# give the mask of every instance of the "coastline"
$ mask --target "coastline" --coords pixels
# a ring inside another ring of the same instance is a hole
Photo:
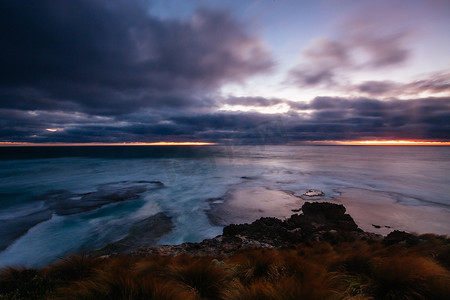
[[[397,230],[421,234],[431,233],[443,235],[450,235],[450,208],[442,206],[428,206],[418,203],[422,205],[408,205],[404,203],[412,202],[407,196],[398,194],[392,192],[378,191],[359,188],[341,188],[335,191],[338,195],[328,195],[318,190],[312,190],[320,195],[307,196],[307,190],[298,192],[271,190],[263,186],[241,185],[220,198],[209,200],[211,208],[207,213],[212,224],[224,226],[229,224],[250,222],[262,217],[274,217],[282,219],[287,218],[307,201],[319,202],[327,202],[344,205],[359,227],[364,231],[379,234],[385,236],[391,232]],[[406,198],[403,204],[399,201]]]
[[[340,196],[333,197],[331,202],[342,204],[346,207],[348,212],[362,230],[376,233],[386,235],[395,230],[405,231],[420,234],[432,233],[443,235],[450,235],[450,211],[448,207],[443,207],[420,205],[409,205],[403,204],[398,200],[405,196],[390,192],[376,191],[354,188],[347,188],[340,190]]]
[[[450,211],[447,218],[434,218],[447,210],[449,190],[448,179],[448,149],[412,148],[401,150],[397,148],[373,148],[367,149],[340,147],[286,147],[280,146],[250,147],[215,147],[212,149],[184,147],[162,152],[152,151],[134,153],[128,146],[119,153],[117,148],[88,149],[78,158],[61,151],[53,158],[43,159],[29,151],[29,160],[2,161],[2,191],[6,197],[0,212],[4,232],[12,237],[3,239],[3,250],[0,254],[0,266],[14,266],[41,267],[69,253],[101,248],[110,243],[124,239],[133,225],[160,212],[172,218],[172,231],[155,240],[153,244],[179,244],[185,242],[197,242],[219,235],[226,224],[251,222],[261,217],[272,216],[282,219],[290,217],[292,209],[298,209],[305,200],[324,201],[344,204],[359,226],[366,231],[385,234],[391,229],[442,234],[449,234]],[[394,209],[383,209],[384,202],[391,208],[405,208],[417,211],[417,222],[409,222],[419,229],[387,221]],[[338,199],[339,193],[345,194],[347,187],[358,188],[362,194],[370,195],[379,206],[363,205],[365,195]],[[235,218],[228,222],[222,220],[219,226],[213,224],[209,208],[220,208],[221,213],[214,214],[216,218]],[[301,197],[310,189],[322,190],[326,195],[318,197]],[[380,216],[369,223],[359,216],[359,211],[372,217],[371,211]],[[235,198],[242,200],[242,210],[236,200],[233,205],[237,209],[224,210]],[[441,230],[426,227],[442,219]],[[161,182],[164,186],[160,188],[152,183]],[[384,225],[393,227],[383,232]],[[273,202],[261,201],[270,197]],[[390,202],[400,201],[398,206]],[[437,209],[427,209],[434,205]]]
[[[303,213],[296,213],[285,219],[280,219],[272,216],[261,217],[250,223],[230,224],[224,227],[222,235],[196,243],[187,242],[177,245],[160,245],[148,247],[141,247],[128,253],[133,256],[160,255],[176,256],[181,255],[200,255],[229,256],[239,251],[250,248],[259,248],[276,249],[289,247],[309,241],[325,241],[334,243],[353,240],[366,240],[370,239],[381,240],[385,237],[375,233],[366,232],[360,229],[350,215],[346,213],[346,209],[343,205],[326,202],[305,202],[299,210]],[[122,253],[111,253],[105,256],[118,255]]]
[[[0,299],[7,299],[215,299],[232,300],[255,299],[411,299],[446,299],[450,291],[450,241],[449,237],[430,234],[418,235],[395,230],[386,236],[365,232],[358,227],[343,205],[326,202],[305,202],[301,208],[302,214],[294,214],[284,220],[271,217],[263,217],[249,224],[232,224],[224,227],[222,235],[196,243],[188,243],[141,248],[128,254],[116,253],[101,255],[97,253],[72,255],[41,269],[5,268],[0,270]],[[157,226],[151,222],[147,222],[143,226]]]
[[[422,229],[417,231],[401,230],[394,221],[406,214],[411,214],[410,218],[416,219],[415,213],[419,213],[424,208],[400,206],[405,210],[393,215],[395,218],[380,218],[383,212],[372,210],[370,205],[377,206],[369,196],[364,202],[351,201],[362,191],[356,189],[352,189],[330,199],[313,196],[313,200],[308,201],[305,195],[300,196],[284,191],[268,191],[263,188],[250,187],[245,189],[235,190],[228,193],[222,198],[208,200],[217,206],[212,208],[209,214],[210,220],[217,222],[216,225],[224,225],[223,234],[198,242],[189,242],[173,245],[166,245],[146,246],[139,243],[125,246],[120,241],[110,244],[92,254],[106,257],[120,255],[124,253],[134,256],[159,255],[177,256],[182,255],[197,255],[229,256],[239,251],[250,248],[259,248],[276,249],[291,246],[309,241],[321,241],[333,243],[371,240],[382,241],[401,238],[396,242],[415,241],[419,240],[416,236],[430,234],[446,237],[446,235]],[[153,236],[153,241],[170,231],[171,219],[165,215],[166,224],[158,224],[150,218],[146,222],[154,225],[156,228],[142,228],[122,240],[136,240],[141,233],[148,236],[152,232],[159,232],[158,236]],[[266,214],[273,204],[266,197],[259,201],[242,201],[241,196],[247,199],[249,190],[253,195],[262,193],[268,196],[282,196],[285,201],[270,213]],[[397,209],[398,203],[392,202],[390,209]],[[301,203],[300,209],[292,209],[296,204]],[[158,229],[159,226],[165,227],[164,233]],[[356,211],[358,219],[351,217]],[[385,223],[397,225],[376,225]],[[240,212],[235,216],[230,212]],[[255,221],[244,222],[250,218]],[[217,214],[223,216],[218,219]],[[418,222],[417,227],[422,223]]]

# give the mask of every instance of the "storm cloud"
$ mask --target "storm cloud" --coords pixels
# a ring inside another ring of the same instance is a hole
[[[436,139],[450,141],[450,99],[444,95],[450,91],[449,72],[435,73],[411,82],[398,82],[394,80],[368,80],[357,83],[342,82],[345,72],[378,70],[401,65],[409,59],[410,52],[405,42],[412,32],[407,28],[395,31],[379,30],[380,22],[364,22],[360,20],[342,24],[340,36],[315,38],[302,53],[306,61],[289,71],[290,81],[299,87],[335,86],[349,96],[333,97],[313,97],[298,101],[261,95],[230,95],[221,89],[229,84],[244,84],[252,76],[274,72],[276,62],[260,37],[230,11],[198,7],[193,13],[179,17],[163,17],[154,15],[151,1],[137,0],[46,0],[14,1],[0,1],[0,142],[59,143],[104,143],[182,141],[200,141],[227,144],[282,144],[306,141],[373,139]]]
[[[385,30],[394,20],[388,17],[377,19],[367,12],[361,13],[363,14],[350,17],[337,26],[337,37],[333,38],[327,36],[313,39],[302,52],[305,62],[291,69],[288,75],[287,82],[296,84],[300,87],[329,86],[342,84],[342,76],[349,72],[364,70],[377,70],[400,66],[409,59],[411,52],[407,42],[413,34],[413,28],[400,28],[395,31],[391,30]]]
[[[266,114],[243,112],[226,112],[180,117],[172,119],[177,128],[186,128],[200,139],[208,139],[223,143],[230,139],[237,143],[253,143],[257,144],[272,143],[286,143],[300,141],[351,140],[387,138],[408,139],[429,139],[450,140],[450,98],[424,98],[420,99],[384,101],[371,98],[357,98],[317,97],[308,104],[295,106],[295,102],[288,101],[284,102],[292,107],[291,111],[284,114]]]
[[[385,138],[429,140],[434,139],[450,141],[450,98],[427,98],[407,100],[395,100],[385,101],[369,98],[317,97],[310,102],[299,105],[291,101],[284,101],[292,109],[286,114],[265,114],[254,112],[239,112],[223,111],[204,113],[180,113],[165,117],[143,118],[139,115],[120,122],[109,117],[98,117],[94,120],[88,115],[69,116],[65,115],[56,116],[49,113],[31,115],[18,110],[14,115],[0,111],[3,124],[1,135],[12,140],[43,142],[124,142],[151,142],[163,140],[181,141],[192,140],[214,142],[225,144],[274,144],[304,141],[353,140]],[[46,131],[45,128],[57,128],[69,127],[64,130]],[[271,103],[269,98],[267,105]]]
[[[311,140],[353,140],[387,138],[410,139],[435,139],[450,140],[450,122],[450,98],[428,98],[409,100],[395,100],[385,101],[368,98],[361,98],[351,99],[331,97],[317,97],[310,104],[310,116],[304,119],[292,132],[295,138],[295,133],[306,132]]]
[[[357,92],[373,96],[378,96],[391,97],[397,95],[405,95],[411,97],[411,95],[417,95],[423,93],[429,93],[433,94],[446,93],[450,92],[450,73],[444,73],[440,72],[438,73],[434,73],[410,82],[404,83],[392,81],[367,81],[354,85],[350,85],[344,88],[349,92]]]
[[[189,19],[162,19],[151,16],[151,7],[143,1],[71,0],[56,1],[44,0],[33,0],[28,2],[4,1],[0,2],[0,33],[1,37],[0,58],[0,107],[23,110],[52,110],[75,111],[101,115],[125,114],[148,107],[184,107],[205,105],[198,96],[213,91],[224,83],[241,81],[249,76],[269,70],[274,63],[260,40],[246,31],[241,23],[225,11],[198,9]]]

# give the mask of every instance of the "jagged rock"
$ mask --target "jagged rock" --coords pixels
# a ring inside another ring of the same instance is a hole
[[[220,257],[221,256],[230,256],[236,252],[244,249],[253,248],[274,248],[273,246],[259,241],[246,238],[242,236],[237,235],[232,237],[226,236],[220,236],[210,239],[206,239],[199,243],[185,243],[178,245],[161,245],[154,247],[150,247],[146,248],[142,247],[136,250],[131,252],[131,255],[139,256],[152,254],[157,255],[177,256],[179,255],[212,256]]]
[[[400,243],[404,243],[410,245],[415,245],[419,243],[420,241],[418,237],[403,231],[395,230],[394,231],[390,233],[385,237],[383,241],[385,245],[391,245]]]
[[[337,218],[345,214],[346,210],[344,206],[342,205],[335,204],[326,202],[317,202],[315,203],[307,202],[302,206],[302,210],[305,215],[312,216],[317,216],[322,215],[326,217],[327,218]]]
[[[301,215],[295,214],[286,220],[280,220],[276,218],[270,217],[261,218],[250,224],[233,224],[226,226],[223,230],[223,235],[210,239],[206,239],[199,243],[185,243],[178,245],[164,245],[147,248],[141,248],[131,253],[134,255],[141,255],[154,254],[175,256],[184,254],[197,255],[229,256],[237,251],[248,248],[274,248],[287,247],[310,240],[322,240],[334,243],[345,241],[353,241],[357,239],[379,238],[379,235],[364,232],[359,229],[351,217],[347,214],[344,206],[330,203],[305,203],[302,208],[303,214]]]
[[[287,227],[285,222],[275,218],[261,218],[250,224],[241,224],[237,225],[233,224],[225,227],[223,231],[223,236],[235,236],[237,235],[244,236],[251,239],[259,241],[275,246],[282,246],[288,241],[292,242],[292,243],[301,241],[301,231],[290,231]]]
[[[292,215],[289,219],[285,220],[290,228],[302,228],[305,237],[311,236],[319,231],[324,231],[335,230],[339,232],[344,231],[360,231],[351,216],[345,213],[346,210],[344,206],[330,203],[312,203],[306,202],[302,207],[303,215]]]
[[[350,215],[345,214],[346,210],[344,206],[336,204],[323,202],[324,203],[312,203],[306,202],[302,207],[303,214],[300,215],[296,214],[284,221],[274,218],[261,218],[250,224],[230,225],[225,227],[223,231],[223,236],[232,236],[239,235],[270,244],[277,247],[288,244],[297,243],[306,239],[324,239],[330,236],[329,232],[333,235],[333,239],[344,233],[353,233],[358,234],[362,233]],[[353,234],[346,234],[347,237]]]

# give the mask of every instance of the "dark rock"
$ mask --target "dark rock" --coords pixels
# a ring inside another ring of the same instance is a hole
[[[153,216],[147,218],[136,223],[130,228],[129,233],[126,237],[116,242],[109,244],[105,247],[96,253],[103,255],[114,253],[129,253],[132,251],[136,250],[140,247],[147,247],[156,245],[158,240],[163,236],[169,233],[173,228],[173,223],[172,218],[161,212]]]
[[[3,220],[0,230],[0,234],[2,238],[0,242],[0,251],[5,249],[20,237],[28,232],[28,230],[42,222],[49,220],[54,213],[61,215],[69,215],[91,211],[111,203],[136,199],[143,193],[150,190],[162,188],[164,183],[156,181],[121,181],[100,185],[96,191],[80,194],[75,193],[65,190],[52,190],[35,198],[36,202],[44,202],[44,207],[27,215],[17,217],[13,219]]]
[[[345,241],[350,242],[359,239],[378,239],[379,235],[364,232],[358,228],[351,217],[347,214],[344,206],[330,203],[305,203],[302,208],[303,215],[294,214],[285,221],[270,217],[261,218],[250,224],[232,224],[223,228],[223,235],[197,243],[185,243],[178,245],[162,245],[154,247],[142,248],[132,252],[133,255],[140,255],[155,254],[175,256],[184,254],[195,255],[203,255],[226,256],[231,255],[237,251],[248,248],[269,248],[292,247],[299,243],[306,243],[321,240],[336,243]]]
[[[164,187],[164,184],[158,181],[121,181],[100,185],[97,191],[90,192],[88,193],[78,194],[63,190],[58,190],[50,191],[44,195],[40,196],[37,200],[43,200],[48,209],[49,210],[59,215],[67,215],[80,213],[90,211],[111,203],[119,202],[136,199],[143,193],[147,191]]]
[[[253,180],[257,178],[258,177],[246,176],[242,176],[239,178],[247,180]]]
[[[302,210],[304,214],[304,215],[311,216],[323,216],[326,218],[330,218],[332,219],[337,218],[345,214],[346,210],[344,206],[325,202],[317,202],[315,203],[307,202],[302,206]]]
[[[420,239],[416,236],[403,231],[395,230],[387,235],[384,239],[383,241],[385,245],[391,245],[395,244],[402,243],[409,245],[415,245],[419,243]]]
[[[233,224],[226,226],[223,230],[223,235],[228,237],[240,235],[250,239],[260,241],[278,247],[289,244],[301,242],[302,240],[309,239],[319,240],[323,239],[342,240],[348,240],[352,234],[346,234],[344,238],[344,233],[353,232],[361,233],[357,226],[351,217],[347,214],[344,206],[330,203],[311,203],[307,202],[302,206],[303,214],[301,215],[295,214],[284,221],[274,218],[261,218],[250,224]]]
[[[253,240],[239,235],[237,236],[220,236],[210,239],[206,239],[199,243],[185,243],[178,245],[161,245],[154,247],[140,248],[135,251],[131,252],[131,255],[139,256],[153,254],[157,255],[176,256],[181,255],[210,256],[222,257],[223,256],[230,256],[236,252],[244,249],[255,248],[274,248],[274,246],[255,240]]]
[[[275,218],[265,218],[261,218],[250,224],[242,224],[238,225],[232,224],[224,228],[223,233],[224,236],[235,236],[239,235],[247,238],[279,247],[289,242],[292,243],[301,241],[301,234],[292,232],[288,229],[285,222]]]
[[[299,242],[300,240],[314,236],[317,238],[320,232],[327,232],[333,230],[337,233],[342,232],[360,231],[351,216],[345,213],[346,210],[344,206],[330,203],[311,203],[307,202],[302,207],[303,215],[295,214],[284,221],[274,218],[261,218],[251,224],[230,225],[225,227],[223,231],[223,236],[232,236],[239,235],[243,236],[277,246],[282,244]]]
[[[372,224],[373,227],[377,229],[380,229],[382,227],[379,225]]]
[[[325,202],[315,203],[306,202],[302,207],[303,215],[293,215],[286,221],[292,229],[299,227],[303,229],[304,233],[307,237],[317,231],[327,231],[331,230],[344,231],[360,231],[351,216],[345,213],[346,210],[344,206]]]

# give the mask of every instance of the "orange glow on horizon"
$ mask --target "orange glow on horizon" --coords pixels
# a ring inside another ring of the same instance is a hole
[[[434,141],[424,141],[402,140],[366,140],[364,141],[352,141],[336,142],[337,144],[342,145],[370,145],[374,146],[379,145],[384,145],[395,146],[399,145],[403,146],[412,145],[423,145],[450,146],[450,142]]]
[[[121,143],[37,143],[15,142],[0,142],[0,147],[17,146],[197,146],[220,145],[219,143],[203,142],[165,142],[161,141],[159,142],[155,142],[147,143],[143,142]],[[356,145],[379,146],[409,146],[407,145],[416,146],[450,146],[450,142],[436,141],[389,140],[366,140],[362,141],[306,141],[295,143],[290,143],[286,145]]]
[[[349,146],[351,145],[372,146],[450,146],[450,142],[444,141],[431,141],[409,140],[366,140],[360,141],[356,140],[352,141],[340,141],[327,140],[323,141],[305,141],[293,143],[289,143],[288,145],[320,145],[324,146],[329,145],[345,145]]]
[[[155,142],[153,143],[138,143],[136,144],[143,145],[217,145],[217,143],[201,142]]]
[[[217,143],[201,142],[166,142],[160,141],[162,142],[143,143],[145,142],[121,143],[32,143],[10,142],[0,142],[0,147],[3,146],[196,146],[213,145],[217,145]]]

